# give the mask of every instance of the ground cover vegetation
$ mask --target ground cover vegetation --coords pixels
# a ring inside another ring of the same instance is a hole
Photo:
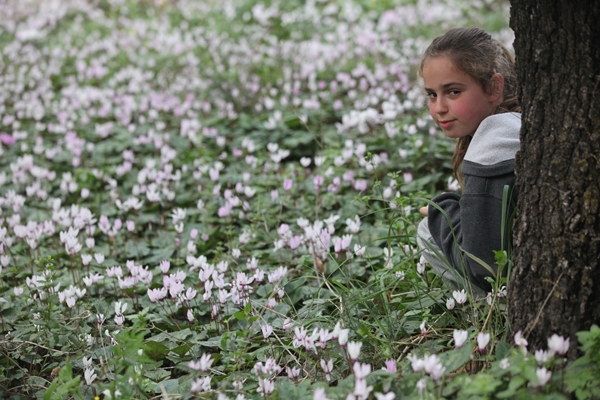
[[[525,337],[507,335],[506,279],[499,279],[487,298],[449,289],[421,260],[414,240],[419,209],[434,193],[458,189],[449,169],[453,143],[439,134],[424,108],[425,95],[416,76],[420,54],[432,37],[453,26],[480,25],[508,44],[512,42],[506,3],[454,1],[145,1],[3,2],[0,21],[0,334],[0,396],[5,399],[217,398],[224,399],[564,398],[574,392],[578,398],[598,397],[600,329],[580,333],[582,357],[572,364],[563,359],[569,342],[549,332],[548,349],[528,349]],[[510,268],[506,253],[498,252],[499,265]]]

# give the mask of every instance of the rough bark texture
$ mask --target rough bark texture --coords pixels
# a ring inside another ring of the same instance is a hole
[[[576,332],[587,329],[594,323],[600,324],[600,63],[600,1],[530,0],[511,0],[511,26],[515,33],[515,50],[523,116],[521,135],[521,149],[517,158],[517,185],[520,191],[514,234],[514,267],[509,288],[510,321],[513,332],[523,330],[533,348],[546,348],[548,337],[553,333],[571,337],[570,358],[575,356],[577,343]]]

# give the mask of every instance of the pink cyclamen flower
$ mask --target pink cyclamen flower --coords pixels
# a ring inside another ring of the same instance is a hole
[[[396,362],[394,359],[390,359],[385,361],[385,367],[383,367],[384,370],[391,373],[396,373],[397,371],[397,367]]]
[[[5,145],[8,146],[12,146],[15,142],[16,141],[14,137],[8,134],[3,132],[4,133],[0,133],[0,142]]]
[[[298,367],[292,367],[286,366],[286,371],[287,375],[290,379],[294,379],[298,377],[300,375],[301,371],[302,370]]]
[[[313,178],[314,189],[318,192],[323,184],[324,184],[324,179],[321,175],[317,175]]]
[[[302,240],[302,236],[293,236],[289,241],[289,245],[291,249],[292,250],[296,250],[300,245]]]
[[[127,220],[126,223],[127,230],[130,232],[133,232],[135,229],[135,222],[130,220]]]
[[[293,182],[291,179],[284,179],[283,184],[283,188],[285,191],[289,191],[292,188]]]

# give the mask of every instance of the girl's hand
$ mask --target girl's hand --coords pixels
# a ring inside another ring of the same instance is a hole
[[[425,207],[421,207],[419,211],[422,215],[427,216],[428,216],[428,206],[423,206]]]

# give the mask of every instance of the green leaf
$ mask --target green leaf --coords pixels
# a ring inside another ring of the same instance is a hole
[[[170,376],[172,376],[170,372],[164,369],[160,368],[158,368],[158,369],[150,371],[145,371],[144,376],[150,379],[155,382],[157,382],[161,381]]]
[[[516,391],[523,386],[526,382],[526,380],[522,377],[518,376],[514,376],[510,381],[507,389],[501,392],[497,393],[496,397],[501,398],[510,398],[515,396],[516,395]]]
[[[180,393],[180,385],[179,380],[175,379],[168,379],[157,384],[155,388],[155,393],[159,394],[163,392],[171,394],[175,394]]]
[[[508,343],[504,341],[501,341],[497,344],[496,349],[496,360],[500,360],[504,358],[505,358],[508,353],[512,348],[512,346]]]
[[[172,348],[170,351],[171,351],[182,357],[191,349],[191,347],[188,343]]]
[[[465,345],[458,349],[457,349],[441,354],[440,357],[442,363],[446,368],[445,375],[449,374],[457,370],[463,366],[469,361],[470,361],[473,348],[469,345]]]
[[[277,381],[276,388],[277,398],[281,399],[298,400],[311,399],[313,390],[311,388],[309,380],[305,380],[298,384],[296,384],[292,381],[288,379]]]
[[[238,312],[234,313],[234,317],[238,320],[244,320],[246,318],[247,314],[243,311],[236,311]]]
[[[155,341],[149,341],[144,344],[144,351],[148,357],[156,361],[162,360],[169,352],[169,348],[163,344]]]
[[[458,396],[458,398],[465,398],[469,396],[480,396],[479,398],[488,396],[495,392],[498,387],[502,384],[502,381],[484,372],[480,372],[480,373],[471,377],[470,383],[463,387]]]

